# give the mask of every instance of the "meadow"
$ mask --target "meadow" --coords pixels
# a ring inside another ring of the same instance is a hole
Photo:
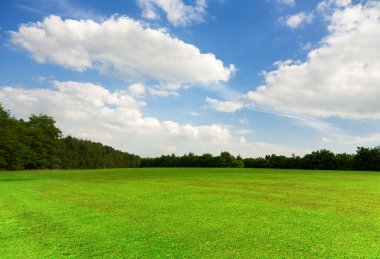
[[[17,172],[0,172],[0,258],[63,257],[142,257],[146,258],[179,257],[233,258],[264,257],[268,258],[289,257],[328,257],[333,258],[362,257],[371,258],[380,257],[380,172],[324,171],[253,169],[155,168],[131,169],[21,171]]]

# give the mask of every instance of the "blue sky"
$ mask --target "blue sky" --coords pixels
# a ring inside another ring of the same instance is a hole
[[[26,118],[31,113],[45,113],[54,117],[64,134],[99,141],[117,148],[144,156],[188,152],[217,154],[224,150],[249,158],[273,153],[289,155],[293,153],[300,154],[323,148],[338,152],[355,152],[356,146],[377,146],[380,142],[380,47],[380,1],[321,0],[317,1],[283,0],[237,1],[225,0],[129,0],[87,1],[59,0],[10,0],[0,2],[0,71],[0,102],[17,117]]]

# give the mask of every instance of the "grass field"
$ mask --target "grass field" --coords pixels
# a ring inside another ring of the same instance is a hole
[[[380,173],[370,172],[349,172],[246,169],[123,169],[56,171],[0,172],[0,257],[94,257],[224,257],[331,257],[380,257]]]

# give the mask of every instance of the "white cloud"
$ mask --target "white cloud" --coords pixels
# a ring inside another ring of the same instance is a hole
[[[234,112],[242,108],[243,108],[243,103],[242,103],[238,101],[219,101],[215,99],[207,97],[206,99],[206,103],[210,104],[212,107],[219,111],[224,112]]]
[[[18,118],[26,118],[32,113],[43,113],[51,115],[56,119],[58,127],[62,129],[64,134],[70,134],[74,136],[101,142],[119,149],[145,156],[155,156],[160,155],[164,152],[182,154],[190,151],[199,154],[207,152],[217,155],[225,149],[237,155],[252,156],[264,155],[270,153],[290,154],[294,153],[305,153],[305,150],[264,143],[240,143],[242,139],[231,132],[228,126],[215,124],[194,126],[189,124],[181,124],[170,120],[162,121],[153,117],[147,117],[142,114],[141,109],[146,103],[136,100],[127,90],[111,92],[102,86],[90,83],[70,82],[61,82],[55,81],[52,89],[29,89],[10,87],[0,88],[0,102]]]
[[[237,134],[242,135],[246,135],[255,133],[255,131],[251,129],[243,129],[236,131]]]
[[[305,62],[279,63],[276,70],[264,73],[265,84],[246,94],[245,107],[256,107],[281,113],[323,117],[330,117],[335,116],[343,118],[360,119],[380,119],[380,104],[379,100],[380,92],[380,39],[380,3],[374,1],[366,5],[358,4],[354,6],[350,5],[344,9],[335,10],[330,19],[329,34],[321,42],[319,47],[309,52]]]
[[[312,22],[314,18],[314,14],[310,13],[301,12],[294,15],[289,16],[285,18],[280,18],[281,22],[282,20],[284,24],[292,29],[295,29],[299,27],[303,24]]]
[[[301,114],[288,114],[282,113],[283,116],[290,118],[295,120],[297,124],[303,125],[308,127],[319,131],[329,135],[332,136],[342,135],[342,132],[340,128],[338,128],[331,124],[326,122],[325,121],[314,117]]]
[[[321,12],[325,12],[336,8],[344,8],[350,5],[351,4],[351,0],[324,0],[320,2],[319,2],[317,6],[317,10]]]
[[[133,84],[128,87],[128,92],[133,96],[140,96],[144,94],[145,93],[145,89],[144,85],[140,83],[135,83],[137,84]]]
[[[176,26],[186,26],[195,23],[202,22],[204,18],[203,18],[206,12],[207,5],[205,0],[196,0],[194,5],[189,5],[185,4],[182,0],[138,0],[139,5],[143,10],[143,17],[150,19],[160,19],[159,10],[163,11],[166,15],[168,21]]]
[[[90,69],[96,69],[104,73],[115,72],[120,77],[130,80],[154,79],[163,85],[176,86],[195,83],[208,85],[222,81],[228,81],[234,70],[234,66],[224,67],[223,62],[219,60],[211,53],[203,53],[195,46],[184,42],[171,36],[163,30],[156,30],[145,26],[139,22],[126,17],[112,17],[100,23],[90,20],[77,20],[69,19],[63,20],[57,16],[49,16],[40,22],[21,25],[18,31],[11,32],[10,44],[29,53],[33,59],[40,63],[53,63],[77,71],[84,71]]]
[[[346,136],[328,137],[324,137],[323,140],[324,142],[333,143],[344,144],[353,145],[351,144],[358,145],[366,145],[371,144],[378,145],[380,142],[380,134],[378,133],[368,134],[370,135],[360,136]]]
[[[314,45],[310,42],[306,43],[304,46],[303,44],[302,50],[310,50],[313,46]]]
[[[196,116],[201,116],[201,114],[193,111],[189,113],[191,114],[189,115]]]
[[[162,124],[163,129],[171,135],[176,136],[184,137],[204,141],[210,141],[216,143],[227,143],[231,140],[232,136],[230,132],[226,127],[222,127],[219,125],[211,125],[199,126],[195,127],[189,124],[181,125],[175,122],[171,121],[163,121]]]
[[[295,0],[277,0],[278,3],[281,4],[293,7],[294,5],[295,7]]]
[[[163,97],[178,96],[178,93],[175,91],[171,90],[167,90],[159,89],[151,87],[151,88],[148,89],[150,95],[154,96]]]

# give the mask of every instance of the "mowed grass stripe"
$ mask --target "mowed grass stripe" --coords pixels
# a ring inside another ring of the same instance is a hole
[[[262,257],[380,257],[380,174],[373,172],[353,172],[253,169],[152,168],[140,169],[4,172],[0,173],[0,241],[0,257],[53,257],[57,256],[80,257],[90,256],[107,257]]]

